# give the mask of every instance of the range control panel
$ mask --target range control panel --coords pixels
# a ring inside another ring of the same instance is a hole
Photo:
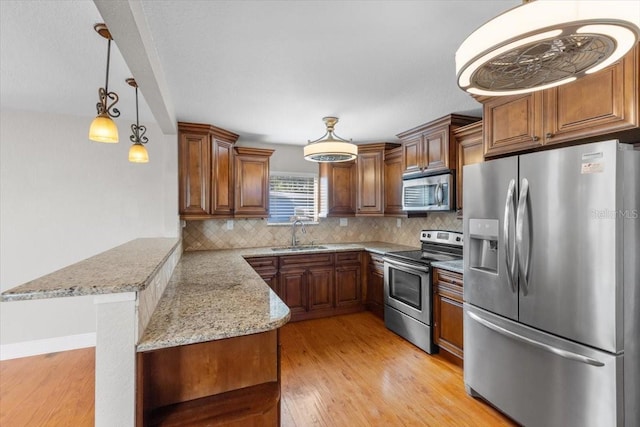
[[[458,232],[441,230],[423,230],[421,233],[420,240],[421,242],[446,244],[458,246],[463,246],[463,234]]]

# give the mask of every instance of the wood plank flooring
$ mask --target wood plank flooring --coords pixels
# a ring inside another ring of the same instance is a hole
[[[368,312],[288,324],[281,329],[282,357],[282,425],[286,427],[333,426],[514,426],[511,422],[487,404],[466,396],[462,380],[462,370],[439,356],[428,355],[386,329],[383,322]],[[0,362],[0,425],[4,427],[43,426],[92,426],[94,415],[94,385],[95,349],[78,350]]]

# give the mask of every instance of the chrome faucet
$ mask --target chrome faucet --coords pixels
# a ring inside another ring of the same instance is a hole
[[[291,246],[297,246],[298,242],[298,241],[296,237],[296,225],[299,224],[301,225],[301,231],[306,234],[306,230],[304,224],[301,220],[295,220],[292,225],[292,235]]]

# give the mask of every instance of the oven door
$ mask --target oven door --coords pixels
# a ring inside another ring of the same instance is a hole
[[[429,267],[426,265],[416,265],[403,262],[396,259],[384,258],[384,289],[385,287],[384,300],[385,304],[427,325],[431,325],[431,287],[429,273]]]

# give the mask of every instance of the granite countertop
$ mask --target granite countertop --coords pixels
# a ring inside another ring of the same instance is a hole
[[[176,238],[141,238],[129,242],[79,262],[3,292],[0,297],[1,301],[29,300],[38,299],[141,291],[147,287],[149,280],[178,245],[180,240]]]
[[[382,254],[389,251],[410,250],[416,248],[382,242],[365,242],[341,244],[320,244],[325,248],[290,251],[282,248],[273,251],[271,247],[225,250],[185,252],[177,266],[167,287],[137,347],[139,352],[190,344],[257,333],[278,328],[290,319],[290,310],[265,283],[244,258],[312,253],[366,250]]]
[[[432,262],[431,265],[433,267],[455,272],[462,274],[464,273],[464,269],[463,260],[461,259],[459,260],[448,261],[436,262]]]

